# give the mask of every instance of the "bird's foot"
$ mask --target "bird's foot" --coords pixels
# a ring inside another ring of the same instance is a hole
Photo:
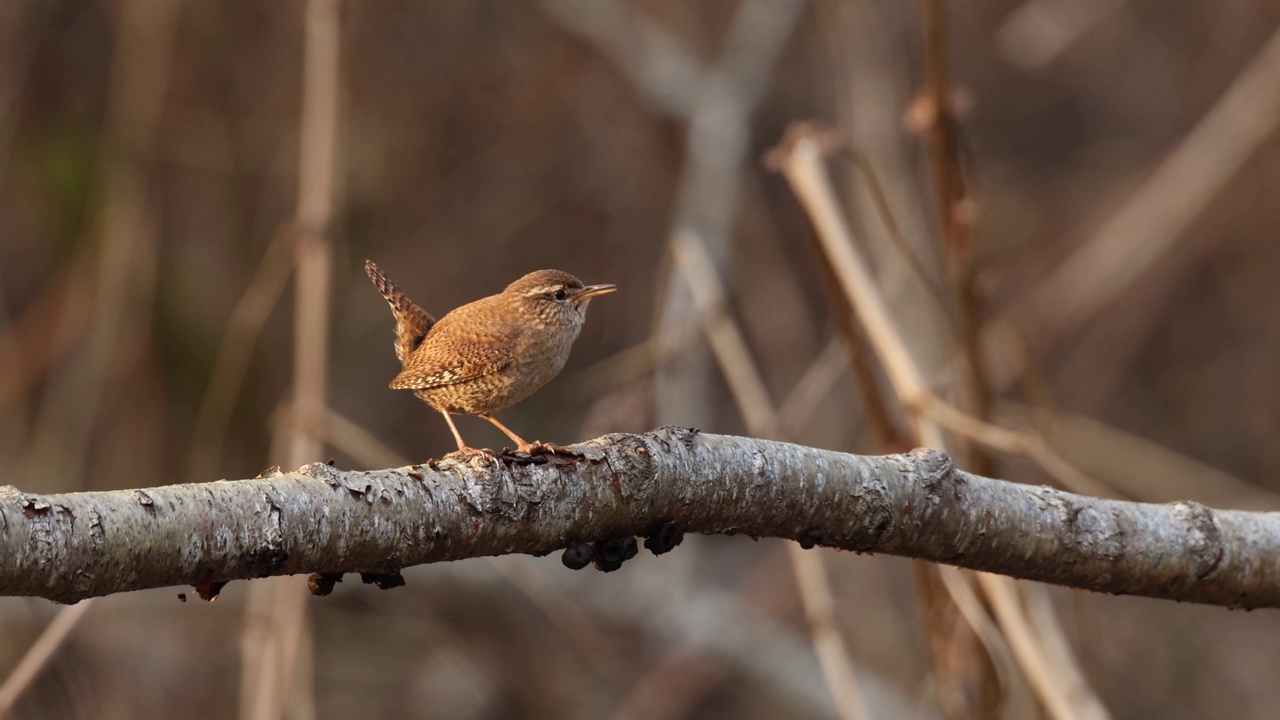
[[[497,454],[489,448],[475,448],[468,446],[462,446],[457,450],[446,455],[445,458],[453,458],[462,459],[476,457],[483,457],[497,460]]]
[[[543,455],[558,455],[570,457],[582,457],[580,453],[569,447],[536,441],[532,443],[524,443],[517,447],[516,451],[526,453],[532,456]]]

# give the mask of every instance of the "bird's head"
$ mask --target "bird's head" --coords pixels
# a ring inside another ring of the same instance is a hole
[[[511,283],[502,294],[512,297],[529,312],[547,324],[568,325],[580,328],[584,320],[588,304],[591,298],[616,291],[616,286],[611,284],[586,285],[572,275],[558,270],[547,269],[532,272]]]

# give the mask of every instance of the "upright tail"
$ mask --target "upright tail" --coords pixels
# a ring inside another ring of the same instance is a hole
[[[395,321],[395,335],[394,348],[396,356],[403,365],[412,352],[419,346],[435,322],[433,317],[409,299],[382,271],[372,260],[366,260],[365,266],[366,272],[375,286],[390,305]]]

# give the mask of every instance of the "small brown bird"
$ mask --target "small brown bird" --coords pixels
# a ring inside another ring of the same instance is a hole
[[[615,284],[586,285],[570,274],[556,270],[536,270],[511,283],[503,292],[457,307],[438,321],[406,297],[374,262],[366,260],[366,273],[391,307],[395,320],[395,353],[404,368],[389,385],[394,389],[408,389],[443,415],[462,453],[485,453],[464,443],[451,417],[451,413],[474,414],[488,420],[526,452],[555,447],[525,441],[491,415],[526,398],[560,372],[582,327],[590,298],[617,290]]]

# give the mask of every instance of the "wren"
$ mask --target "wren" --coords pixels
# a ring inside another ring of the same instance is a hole
[[[454,413],[477,415],[489,421],[527,453],[560,450],[554,445],[527,442],[499,422],[492,413],[516,404],[532,394],[561,372],[583,325],[590,298],[616,291],[613,284],[586,285],[570,274],[556,270],[537,270],[508,285],[502,292],[462,305],[437,320],[406,297],[373,261],[365,261],[366,274],[390,305],[395,321],[394,351],[403,368],[390,384],[390,388],[412,390],[414,394],[443,415],[462,454],[479,454],[489,452],[466,445],[450,415]]]

